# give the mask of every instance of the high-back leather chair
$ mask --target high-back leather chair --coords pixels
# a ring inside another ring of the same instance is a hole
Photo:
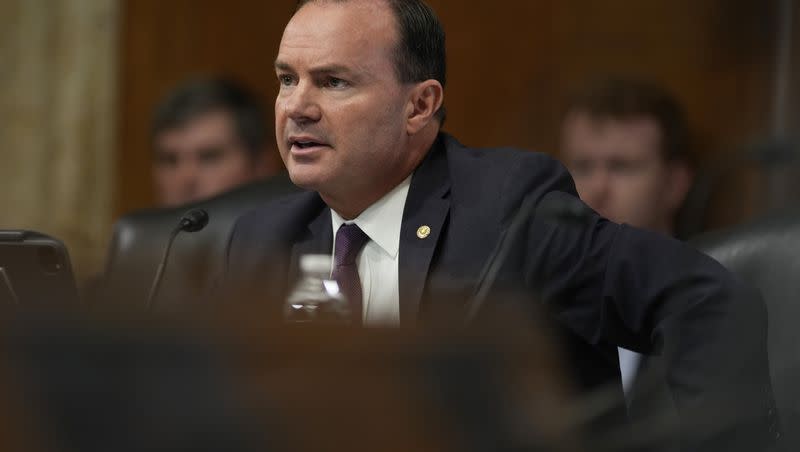
[[[782,421],[786,444],[792,444],[788,450],[793,446],[800,447],[800,211],[795,210],[767,217],[726,230],[705,235],[692,240],[693,244],[761,291],[768,310],[769,329],[768,334],[768,345],[773,389]]]
[[[98,307],[113,309],[144,309],[147,297],[170,234],[186,211],[195,208],[203,208],[209,213],[209,222],[204,229],[193,233],[181,232],[175,240],[164,273],[160,291],[154,303],[154,310],[162,312],[178,312],[192,309],[192,303],[203,298],[213,287],[221,273],[228,236],[235,221],[240,215],[273,199],[299,190],[291,182],[285,173],[266,180],[255,182],[203,201],[175,208],[151,209],[139,210],[123,216],[115,224],[108,254],[104,275],[97,289],[92,291],[90,302]]]

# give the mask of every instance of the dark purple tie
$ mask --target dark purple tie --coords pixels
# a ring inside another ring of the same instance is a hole
[[[354,325],[360,325],[362,321],[362,289],[358,273],[356,257],[365,244],[369,241],[369,237],[355,224],[342,224],[338,230],[335,239],[334,264],[332,275],[339,285],[341,291],[350,304],[352,320]]]

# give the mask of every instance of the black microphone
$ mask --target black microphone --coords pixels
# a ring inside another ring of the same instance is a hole
[[[484,304],[501,268],[505,262],[509,253],[515,247],[525,231],[526,222],[532,214],[541,219],[554,221],[565,226],[581,226],[587,224],[592,216],[592,210],[576,197],[563,192],[549,192],[540,199],[531,193],[525,196],[504,234],[501,235],[492,253],[487,260],[479,277],[475,292],[469,304],[465,321],[465,325],[469,325],[473,321]],[[542,283],[538,279],[534,282],[537,286]]]
[[[152,285],[146,303],[146,309],[148,312],[152,311],[154,301],[160,287],[170,250],[173,243],[178,234],[182,231],[189,232],[195,232],[201,230],[208,224],[209,216],[207,212],[203,209],[197,208],[186,212],[181,218],[177,226],[172,230],[159,265]]]
[[[193,209],[185,213],[181,219],[177,228],[179,230],[190,232],[195,232],[204,228],[209,223],[209,214],[203,209],[197,209]]]

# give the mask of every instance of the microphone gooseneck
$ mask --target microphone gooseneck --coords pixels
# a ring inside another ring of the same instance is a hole
[[[207,212],[203,209],[193,209],[185,213],[181,218],[178,224],[171,232],[158,267],[157,271],[146,302],[146,311],[151,312],[162,281],[164,272],[172,245],[176,237],[181,231],[190,232],[195,232],[201,230],[208,224],[209,216]]]

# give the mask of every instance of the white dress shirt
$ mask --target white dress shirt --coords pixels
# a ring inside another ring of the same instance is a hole
[[[334,250],[336,234],[340,226],[345,223],[355,223],[370,238],[357,257],[358,272],[362,287],[363,307],[363,324],[369,326],[399,326],[399,252],[400,234],[404,208],[410,184],[411,175],[400,184],[369,207],[353,220],[346,221],[331,208]],[[330,268],[333,270],[333,260]]]
[[[623,389],[624,393],[629,400],[630,398],[633,385],[638,372],[639,366],[642,356],[641,354],[622,348],[618,348],[618,352],[620,367]]]

